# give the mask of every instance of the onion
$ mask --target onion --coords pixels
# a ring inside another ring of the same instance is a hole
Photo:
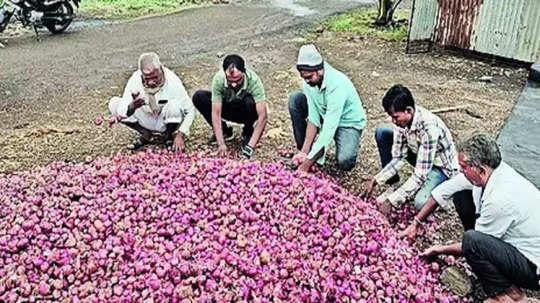
[[[0,301],[32,301],[39,295],[55,301],[92,302],[208,302],[252,301],[257,302],[283,301],[298,302],[434,302],[457,302],[466,300],[451,296],[438,281],[441,265],[418,258],[414,247],[398,238],[392,225],[410,221],[413,212],[405,211],[394,214],[389,220],[377,211],[372,201],[363,201],[349,193],[324,174],[306,175],[290,171],[280,163],[243,162],[208,157],[204,154],[179,155],[170,152],[149,150],[132,155],[118,155],[110,159],[100,158],[80,164],[58,162],[32,171],[0,176],[0,212],[2,216],[0,233],[0,277],[8,277],[0,285]]]

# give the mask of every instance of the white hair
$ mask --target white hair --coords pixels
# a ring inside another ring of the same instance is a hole
[[[147,70],[153,70],[157,69],[161,67],[161,63],[159,58],[157,54],[154,52],[147,52],[149,53],[144,53],[140,55],[138,63],[138,67],[142,72],[143,68]]]

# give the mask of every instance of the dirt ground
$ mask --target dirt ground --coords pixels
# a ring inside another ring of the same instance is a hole
[[[287,107],[288,95],[299,88],[301,83],[294,66],[297,49],[304,42],[314,42],[328,61],[351,78],[360,94],[369,118],[369,124],[363,135],[362,144],[357,166],[351,173],[343,174],[343,184],[349,184],[353,193],[358,190],[357,178],[377,172],[379,163],[373,138],[375,126],[389,123],[379,103],[387,88],[399,82],[410,88],[419,104],[431,110],[444,110],[440,115],[458,139],[466,133],[476,130],[484,130],[496,135],[503,125],[522,87],[526,74],[525,70],[519,68],[495,66],[491,64],[438,52],[408,55],[404,53],[405,43],[389,42],[347,33],[324,32],[320,34],[306,33],[303,37],[282,41],[282,45],[268,47],[261,44],[246,47],[242,53],[251,67],[259,73],[265,86],[271,113],[265,137],[256,151],[258,160],[273,161],[282,159],[276,150],[293,149],[293,139]],[[124,147],[135,135],[118,125],[111,129],[92,124],[97,116],[108,118],[107,100],[112,96],[121,94],[125,81],[132,72],[124,72],[110,80],[111,86],[97,90],[83,91],[71,98],[78,100],[78,108],[66,108],[63,104],[50,101],[44,114],[33,116],[31,121],[17,114],[0,113],[4,125],[10,126],[3,134],[0,143],[0,172],[24,170],[59,160],[70,161],[82,161],[99,156],[106,156],[125,151]],[[172,66],[182,79],[190,95],[198,89],[208,89],[212,77],[220,63],[223,53],[207,53],[196,56],[189,62],[190,66]],[[198,115],[188,142],[189,151],[210,147],[205,144],[209,136],[210,129]],[[481,76],[493,76],[492,82],[478,81]]]
[[[221,62],[221,56],[231,50],[237,50],[246,58],[247,64],[261,76],[271,108],[270,117],[265,136],[256,150],[256,161],[288,161],[280,155],[280,150],[294,151],[294,144],[287,106],[288,94],[300,88],[300,80],[294,66],[298,47],[305,42],[314,42],[332,65],[347,74],[354,83],[361,97],[369,119],[368,127],[364,131],[357,165],[352,172],[342,173],[335,170],[335,161],[329,161],[324,169],[337,178],[342,185],[353,193],[360,193],[363,177],[375,174],[380,166],[373,137],[375,127],[389,123],[380,104],[385,91],[394,84],[401,83],[410,88],[418,104],[432,110],[444,110],[439,114],[457,139],[472,131],[483,130],[497,135],[509,114],[522,88],[526,73],[523,68],[505,67],[438,52],[410,55],[405,54],[405,42],[391,42],[345,33],[333,33],[325,31],[321,33],[303,32],[300,37],[245,43],[219,53],[211,52],[198,54],[186,61],[168,65],[179,74],[190,95],[198,89],[208,89],[211,79]],[[131,131],[117,125],[110,129],[104,125],[96,126],[93,121],[97,117],[109,118],[106,101],[112,96],[121,94],[123,86],[132,71],[125,71],[108,80],[109,85],[100,89],[81,90],[71,96],[78,106],[67,108],[62,102],[55,102],[54,87],[47,96],[47,107],[30,119],[17,114],[0,111],[2,125],[8,126],[0,134],[0,174],[29,169],[56,161],[90,161],[94,158],[126,152],[125,147],[135,136]],[[214,148],[206,143],[210,135],[210,128],[198,114],[187,143],[189,151]],[[435,239],[441,242],[458,239],[461,229],[454,214],[439,212],[437,221],[446,220]],[[492,82],[478,81],[481,76],[493,76]],[[238,139],[228,146],[234,149],[240,143]],[[240,128],[236,128],[235,132],[239,138]]]

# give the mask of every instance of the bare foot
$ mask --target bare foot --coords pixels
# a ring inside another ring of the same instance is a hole
[[[490,303],[513,303],[520,302],[525,303],[529,302],[527,298],[523,292],[517,287],[516,286],[512,286],[507,290],[499,295],[495,297],[487,299],[485,302]]]
[[[514,303],[514,299],[513,301],[506,293],[503,293],[495,297],[489,298],[484,302],[486,303]]]
[[[523,292],[522,293],[521,289],[515,286],[513,286],[507,290],[506,293],[514,302],[528,302],[527,298]]]

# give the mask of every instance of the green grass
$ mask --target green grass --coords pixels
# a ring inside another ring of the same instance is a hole
[[[325,26],[328,30],[336,32],[352,32],[367,36],[373,36],[390,41],[403,41],[407,36],[408,21],[400,22],[393,26],[384,27],[373,25],[373,23],[377,16],[377,11],[361,9],[356,11],[331,18],[324,23]],[[405,11],[395,11],[394,20],[409,20],[409,12]]]
[[[113,18],[113,19],[138,17],[148,15],[171,12],[178,10],[185,7],[189,7],[203,4],[211,2],[208,0],[82,0],[78,14],[85,17],[102,18]]]

